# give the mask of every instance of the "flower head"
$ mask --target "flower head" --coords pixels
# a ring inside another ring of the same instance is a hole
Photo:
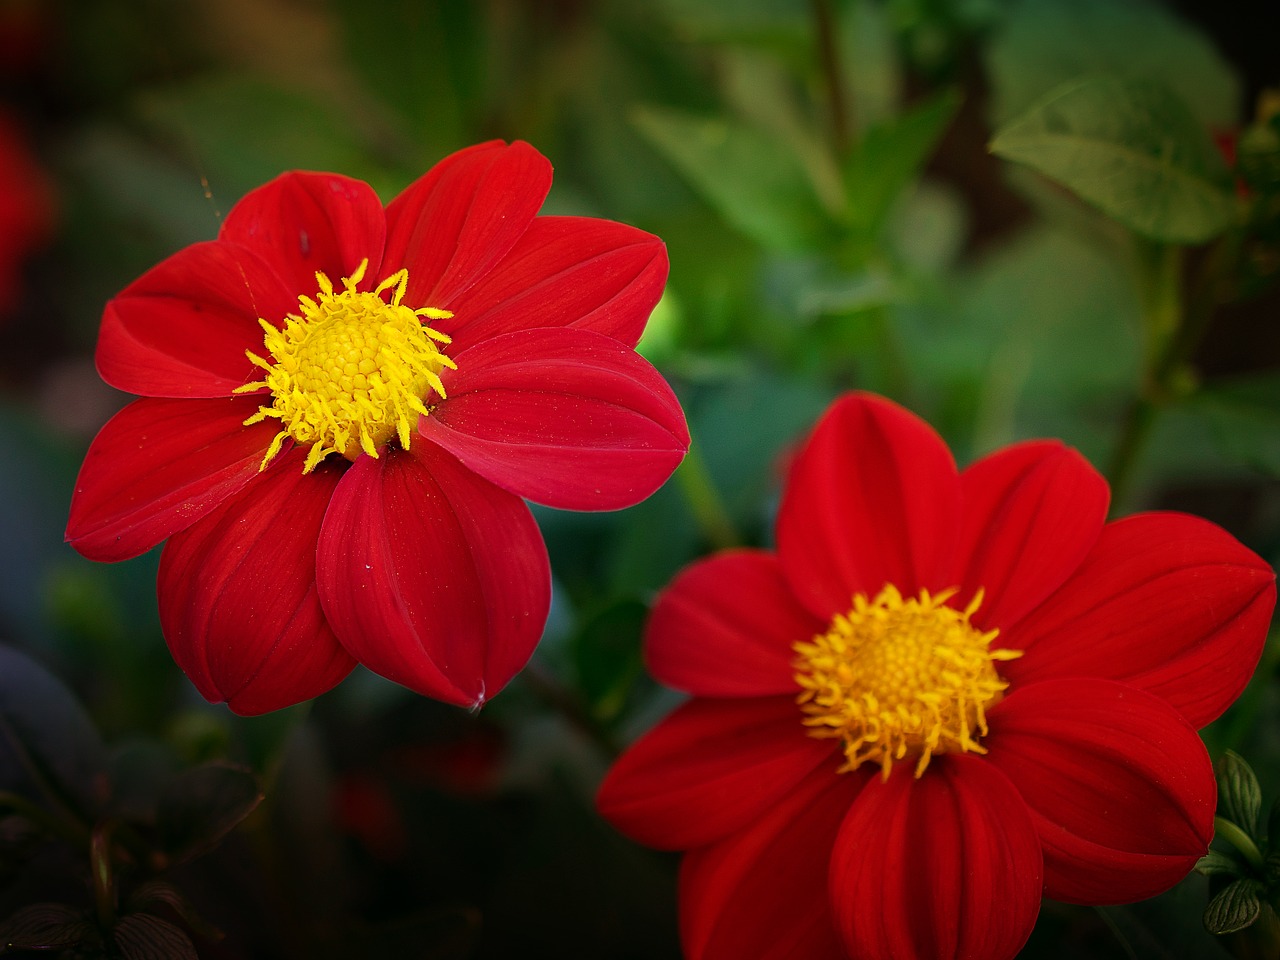
[[[689,445],[683,413],[666,382],[634,349],[668,273],[665,249],[657,238],[625,225],[591,218],[536,216],[552,180],[548,161],[527,144],[490,142],[444,159],[384,208],[368,184],[333,174],[289,172],[249,194],[229,211],[217,240],[187,247],[147,272],[106,305],[98,344],[97,367],[108,384],[142,396],[107,423],[88,451],[73,498],[66,538],[85,556],[107,562],[135,556],[166,540],[157,584],[163,630],[174,657],[203,695],[242,713],[259,713],[310,698],[334,686],[358,663],[428,696],[474,706],[496,693],[527,661],[545,625],[551,578],[541,536],[522,498],[571,510],[616,509],[640,501],[667,479]]]
[[[1032,931],[1042,895],[1087,905],[1126,902],[1161,893],[1187,874],[1212,837],[1216,783],[1197,729],[1217,717],[1244,688],[1260,656],[1276,595],[1274,571],[1220,528],[1185,514],[1151,512],[1106,524],[1108,490],[1102,478],[1074,451],[1056,442],[1022,442],[958,471],[943,441],[922,421],[884,399],[853,393],[838,400],[816,426],[789,474],[776,526],[776,551],[736,549],[686,568],[658,598],[645,639],[648,665],[657,678],[694,696],[622,755],[600,789],[599,808],[618,828],[650,846],[687,851],[680,873],[681,933],[689,960],[802,956],[892,960],[1014,957]]]

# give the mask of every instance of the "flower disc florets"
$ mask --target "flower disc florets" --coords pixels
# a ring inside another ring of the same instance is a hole
[[[945,605],[955,590],[904,599],[896,587],[887,584],[873,600],[857,593],[848,613],[835,615],[827,632],[796,644],[795,679],[802,689],[798,700],[813,738],[840,738],[846,761],[840,772],[852,770],[867,760],[878,763],[886,779],[893,761],[917,756],[915,776],[920,777],[934,754],[949,752],[986,752],[976,738],[987,733],[986,709],[999,699],[1008,685],[995,671],[994,662],[1021,657],[1021,651],[989,648],[998,631],[979,631],[969,620],[982,602],[981,590],[963,611]]]
[[[332,452],[353,460],[363,453],[377,459],[379,447],[396,437],[407,450],[418,417],[429,412],[424,400],[429,390],[446,397],[439,371],[457,367],[436,345],[450,343],[450,338],[426,325],[422,320],[451,318],[450,311],[428,307],[413,309],[401,303],[408,281],[407,269],[390,275],[371,291],[357,291],[369,263],[366,258],[337,292],[326,274],[317,271],[318,297],[299,296],[299,314],[287,315],[283,329],[259,318],[270,361],[246,350],[249,361],[266,372],[265,379],[240,386],[236,393],[268,388],[273,396],[272,406],[262,406],[244,425],[276,417],[282,425],[260,464],[264,470],[288,438],[311,446],[302,471],[308,473]],[[390,301],[382,299],[391,290]]]

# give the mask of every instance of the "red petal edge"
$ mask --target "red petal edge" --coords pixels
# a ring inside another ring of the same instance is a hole
[[[1030,809],[1044,848],[1046,895],[1064,901],[1089,904],[1125,903],[1147,898],[1169,889],[1189,872],[1211,841],[1217,789],[1207,751],[1192,726],[1167,703],[1141,690],[1103,679],[1068,679],[1029,684],[1012,691],[989,714],[988,761],[1009,776]]]
[[[374,281],[379,280],[386,228],[382,205],[373,189],[364,182],[336,174],[291,171],[249,192],[229,210],[219,235],[221,240],[233,242],[249,249],[274,269],[285,289],[293,295],[292,312],[297,310],[297,295],[315,296],[318,289],[316,272],[324,272],[339,290],[340,278],[349,277],[366,257],[369,261],[367,276]]]
[[[572,328],[547,328],[511,333],[482,342],[454,356],[459,368],[443,377],[448,397],[418,422],[419,434],[453,453],[466,467],[514,494],[560,509],[607,510],[631,506],[653,493],[668,478],[688,450],[689,436],[679,401],[659,373],[629,347],[600,333]]]
[[[831,862],[831,896],[836,923],[848,956],[864,960],[957,960],[961,958],[1008,960],[1016,955],[1032,932],[1039,910],[1043,876],[1040,846],[1027,808],[1008,779],[978,756],[948,755],[935,758],[919,780],[913,778],[910,762],[896,764],[887,782],[873,780],[859,795],[838,833]]]
[[[645,632],[645,659],[649,670],[661,683],[703,697],[750,697],[796,693],[793,645],[825,630],[826,626],[798,604],[784,579],[775,555],[762,550],[736,550],[725,552],[686,567],[658,597]]]
[[[279,457],[254,485],[224,502],[218,510],[170,540],[162,555],[158,579],[161,623],[172,654],[203,696],[212,702],[226,701],[232,710],[243,715],[261,714],[307,700],[332,688],[350,672],[355,662],[338,643],[322,614],[315,584],[316,542],[327,505],[341,475],[341,468],[326,464],[304,476],[302,450]]]
[[[1260,658],[1276,598],[1275,574],[1268,564],[1219,527],[1198,517],[1171,513],[1140,514],[1107,525],[1095,547],[1074,576],[1002,639],[1004,645],[1025,650],[1025,657],[1002,665],[1002,673],[1016,685],[1072,675],[1110,678],[1137,686],[1167,700],[1198,728],[1217,718],[1246,686]]]
[[[874,597],[886,584],[894,584],[905,596],[915,594],[921,587],[938,590],[955,585],[944,581],[952,567],[958,524],[960,498],[957,468],[944,442],[925,422],[894,403],[869,394],[853,393],[838,399],[822,416],[791,470],[777,521],[778,554],[784,572],[796,595],[814,615],[825,621],[849,608],[855,592]]]
[[[536,217],[508,255],[485,278],[450,304],[456,316],[447,324],[456,349],[514,330],[548,326],[572,326],[605,334],[634,347],[662,293],[668,273],[668,259],[662,240],[642,231],[613,221],[580,217]]]
[[[348,469],[335,493],[319,539],[318,580],[323,606],[342,644],[366,667],[421,694],[455,704],[477,707],[498,692],[526,664],[542,632],[550,601],[550,569],[539,531],[528,509],[519,499],[471,473],[445,452],[425,440],[415,440],[409,452],[389,449],[377,460],[363,455]]]
[[[451,309],[453,301],[489,272],[514,246],[538,212],[550,188],[553,174],[549,162],[527,143],[493,141],[466,148],[445,158],[396,197],[386,208],[388,234],[383,268],[389,272],[405,267],[409,272],[405,303]]]
[[[683,861],[679,881],[681,939],[687,960],[798,960],[836,958],[844,955],[833,926],[829,903],[827,869],[839,824],[871,775],[858,771],[843,775],[819,768],[751,825],[720,842],[689,852]]]
[[[984,591],[984,602],[974,616],[974,623],[984,629],[1011,625],[1039,603],[1072,574],[1096,542],[1106,520],[1110,492],[1105,481],[1079,453],[1056,442],[1037,441],[1011,446],[974,463],[960,474],[963,514],[958,555],[964,567],[952,581],[961,587],[956,603],[965,604],[979,588]]]
[[[675,850],[688,849],[717,841],[754,821],[787,795],[811,771],[823,765],[833,774],[841,759],[831,742],[808,737],[793,696],[734,700],[697,699],[682,706],[629,748],[611,769],[600,790],[596,803],[602,815],[621,831],[644,845]]]
[[[191,525],[258,476],[261,458],[278,429],[273,421],[244,428],[242,421],[256,411],[259,401],[255,396],[231,399],[188,400],[142,399],[128,405],[103,427],[85,456],[72,498],[66,538],[79,553],[93,560],[112,562],[137,556],[173,534]]]

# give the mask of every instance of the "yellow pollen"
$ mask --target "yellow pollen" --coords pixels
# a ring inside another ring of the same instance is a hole
[[[394,438],[407,450],[419,416],[430,413],[424,401],[429,391],[445,398],[440,371],[457,367],[436,345],[450,343],[450,337],[427,326],[424,319],[447,319],[452,312],[429,307],[414,309],[401,303],[409,278],[404,268],[386,278],[373,291],[357,291],[369,263],[366,258],[336,293],[330,278],[320,271],[316,275],[319,292],[315,299],[299,296],[299,313],[286,316],[283,329],[259,318],[270,361],[246,350],[250,362],[265,371],[265,378],[236,388],[238,393],[269,389],[274,400],[244,421],[245,426],[274,417],[282,424],[259,465],[264,470],[289,438],[310,447],[302,472],[309,473],[328,455],[336,452],[354,462],[362,453],[377,459],[379,448]]]
[[[934,755],[949,752],[986,753],[977,738],[988,733],[986,711],[1001,698],[1008,684],[997,674],[994,663],[1020,658],[1022,651],[990,648],[999,630],[981,632],[969,622],[983,600],[981,589],[963,611],[945,605],[957,592],[953,588],[934,595],[922,589],[919,598],[904,598],[895,586],[887,584],[873,600],[857,593],[849,612],[836,615],[826,633],[796,644],[795,679],[802,690],[797,699],[812,737],[839,740],[846,760],[838,772],[849,772],[868,760],[878,764],[886,780],[893,761],[915,758],[915,776],[919,778]]]

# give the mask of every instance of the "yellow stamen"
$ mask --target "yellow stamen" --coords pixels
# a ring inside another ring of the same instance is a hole
[[[446,394],[439,373],[457,367],[436,345],[450,343],[450,338],[426,325],[423,319],[451,318],[451,311],[428,307],[414,309],[401,303],[407,287],[408,271],[403,269],[387,277],[373,291],[357,291],[368,265],[366,258],[336,293],[330,278],[320,271],[316,275],[319,292],[315,299],[299,296],[299,314],[289,314],[282,329],[260,318],[268,360],[246,350],[249,361],[266,372],[264,378],[236,389],[238,393],[269,389],[274,400],[244,421],[245,426],[275,417],[283,427],[272,440],[259,468],[264,470],[289,438],[310,446],[302,472],[309,473],[328,455],[335,452],[353,461],[362,454],[377,458],[379,449],[394,438],[407,450],[419,416],[430,412],[424,401],[430,390],[443,399]],[[382,295],[391,290],[389,303]]]
[[[945,605],[957,593],[953,588],[934,595],[922,589],[919,598],[904,599],[896,587],[887,584],[873,600],[857,593],[849,612],[836,615],[826,633],[796,644],[795,679],[802,690],[797,699],[812,737],[839,739],[846,759],[839,772],[851,771],[867,760],[878,764],[886,780],[894,760],[916,759],[915,777],[921,776],[933,755],[950,752],[986,753],[977,738],[988,733],[986,711],[1001,698],[1008,685],[996,672],[994,663],[1021,657],[1021,651],[990,648],[998,630],[980,631],[969,622],[984,598],[981,589],[963,611]]]

